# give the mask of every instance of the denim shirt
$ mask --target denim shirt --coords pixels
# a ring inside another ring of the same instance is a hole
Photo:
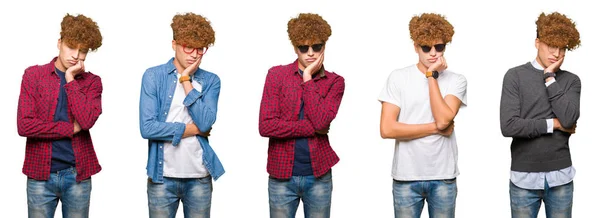
[[[171,58],[167,63],[147,69],[143,76],[142,80],[139,109],[140,132],[143,138],[148,139],[148,150],[147,175],[156,183],[163,183],[163,169],[164,158],[163,145],[165,141],[172,141],[173,147],[179,144],[187,124],[177,122],[173,123],[165,122],[171,105],[173,95],[178,81],[177,76],[176,68],[173,62],[175,58]],[[203,85],[201,92],[195,89],[189,92],[185,98],[183,103],[187,108],[194,122],[201,132],[209,132],[216,119],[217,107],[221,83],[217,75],[199,68],[194,74],[192,79]],[[215,181],[225,172],[223,167],[215,152],[210,145],[207,137],[197,135],[196,137],[200,143],[203,150],[203,163]]]

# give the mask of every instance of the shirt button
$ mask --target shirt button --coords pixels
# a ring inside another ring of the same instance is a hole
[[[166,115],[167,113],[168,112],[163,113]]]
[[[159,162],[159,164],[162,164],[162,162]]]
[[[176,83],[176,81],[173,81],[173,83]]]
[[[162,149],[162,146],[160,146],[158,147]]]
[[[171,94],[169,97],[170,98],[172,98]]]

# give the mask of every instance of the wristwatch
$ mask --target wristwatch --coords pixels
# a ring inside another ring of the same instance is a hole
[[[179,82],[181,83],[186,81],[190,81],[191,83],[191,77],[189,76],[182,76],[179,78]]]
[[[555,77],[556,75],[555,73],[551,72],[545,72],[543,76],[544,78],[544,82],[547,78],[551,77]]]
[[[439,75],[439,72],[437,71],[429,71],[427,72],[426,73],[426,78],[433,77],[435,79],[437,79]]]

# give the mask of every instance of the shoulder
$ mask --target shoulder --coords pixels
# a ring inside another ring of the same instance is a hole
[[[199,72],[195,72],[197,73],[201,73],[199,74],[203,76],[202,77],[208,81],[213,81],[211,82],[217,83],[221,81],[219,76],[216,74],[210,71],[205,70],[201,68],[198,68]]]
[[[453,81],[457,82],[458,83],[466,83],[467,79],[466,78],[463,74],[455,73],[454,71],[446,70],[440,75],[442,76],[446,76]]]

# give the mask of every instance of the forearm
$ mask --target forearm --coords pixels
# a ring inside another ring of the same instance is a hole
[[[344,81],[342,77],[338,77],[337,81],[335,81],[325,96],[322,96],[313,80],[309,81],[303,85],[303,89],[302,98],[304,102],[304,107],[305,115],[311,122],[315,130],[326,129],[335,118],[339,109],[344,92],[345,86]]]
[[[560,122],[561,126],[568,129],[572,127],[577,121],[580,115],[580,91],[581,87],[577,81],[574,87],[570,87],[567,91],[563,90],[557,82],[555,82],[547,87],[547,91],[552,110]]]
[[[67,94],[68,106],[74,118],[80,125],[82,130],[88,130],[92,128],[102,112],[101,101],[102,85],[98,78],[98,81],[92,83],[89,88],[86,92],[83,91],[76,79],[65,85],[65,90]]]
[[[386,122],[382,123],[380,129],[380,133],[382,138],[390,139],[409,140],[420,138],[436,134],[439,132],[435,123],[417,124],[407,124],[399,122]]]
[[[283,139],[288,138],[311,137],[315,135],[315,130],[312,125],[308,120],[289,121],[285,121],[278,118],[264,118],[261,116],[259,123],[259,132],[261,136],[266,137],[275,138],[279,138]]]
[[[201,93],[194,89],[189,92],[184,100],[184,104],[187,108],[190,115],[195,124],[201,132],[206,132],[210,130],[212,126],[216,121],[217,109],[217,102],[218,96],[217,96],[209,90],[206,95],[201,95]]]
[[[56,140],[64,138],[69,138],[73,136],[74,132],[74,125],[71,123],[62,121],[52,122],[48,122],[44,121],[34,118],[23,118],[19,117],[17,123],[18,131],[19,135],[24,137],[41,139]]]
[[[428,77],[429,88],[430,106],[435,122],[437,130],[443,130],[447,128],[450,124],[454,118],[456,114],[449,106],[444,99],[441,94],[437,80],[432,77]]]

